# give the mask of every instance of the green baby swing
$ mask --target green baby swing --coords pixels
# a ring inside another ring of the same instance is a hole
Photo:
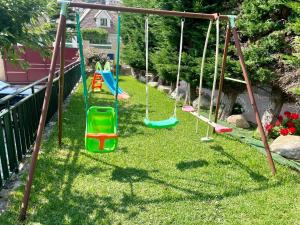
[[[118,93],[116,93],[115,98],[115,103],[114,107],[110,107],[94,106],[89,107],[88,99],[87,80],[87,76],[85,70],[85,64],[84,60],[82,38],[80,28],[80,20],[79,15],[80,14],[76,13],[76,22],[77,38],[79,47],[80,59],[81,71],[84,93],[84,97],[86,117],[85,144],[86,150],[93,153],[107,153],[115,151],[117,147],[118,141],[118,134],[117,136],[118,128]],[[118,90],[119,77],[120,43],[120,25],[121,19],[119,14],[118,16],[118,28],[117,51],[117,57],[116,80],[116,90]]]

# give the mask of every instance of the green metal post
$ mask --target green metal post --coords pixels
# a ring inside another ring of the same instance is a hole
[[[119,13],[118,15],[118,19],[117,40],[117,47],[116,60],[117,58],[116,67],[116,86],[115,90],[116,90],[115,98],[115,102],[116,118],[116,122],[117,132],[118,130],[118,98],[119,80],[119,76],[120,70],[119,72],[120,62],[120,48],[121,24],[121,17]]]
[[[84,95],[85,109],[85,113],[87,113],[89,105],[88,100],[87,80],[87,77],[85,67],[85,63],[84,59],[83,48],[82,37],[80,29],[80,19],[79,14],[80,13],[76,12],[76,25],[77,37],[77,41],[79,49],[80,57],[80,62],[81,74],[82,78]]]

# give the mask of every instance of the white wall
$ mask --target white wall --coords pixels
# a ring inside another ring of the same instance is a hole
[[[7,81],[5,79],[5,75],[4,62],[1,55],[0,56],[0,80],[3,81]]]
[[[107,11],[102,11],[97,17],[96,21],[97,27],[98,27],[102,28],[100,27],[107,28],[108,26],[108,29],[111,25],[111,21],[109,15],[105,12]],[[107,19],[107,26],[101,26],[101,22],[99,21],[102,19]]]

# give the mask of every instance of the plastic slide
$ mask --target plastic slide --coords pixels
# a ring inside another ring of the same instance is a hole
[[[116,94],[116,82],[111,72],[112,71],[107,71],[103,70],[105,71],[97,71],[95,72],[101,74],[103,78],[106,85],[111,93],[114,95]],[[118,88],[118,97],[121,99],[128,99],[129,97],[130,96],[126,93],[120,88]]]

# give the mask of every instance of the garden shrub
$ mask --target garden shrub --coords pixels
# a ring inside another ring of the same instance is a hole
[[[91,42],[89,43],[96,44],[103,44],[107,43],[108,33],[108,31],[104,29],[100,28],[84,28],[86,29],[82,29],[82,36],[84,40],[87,40]]]

